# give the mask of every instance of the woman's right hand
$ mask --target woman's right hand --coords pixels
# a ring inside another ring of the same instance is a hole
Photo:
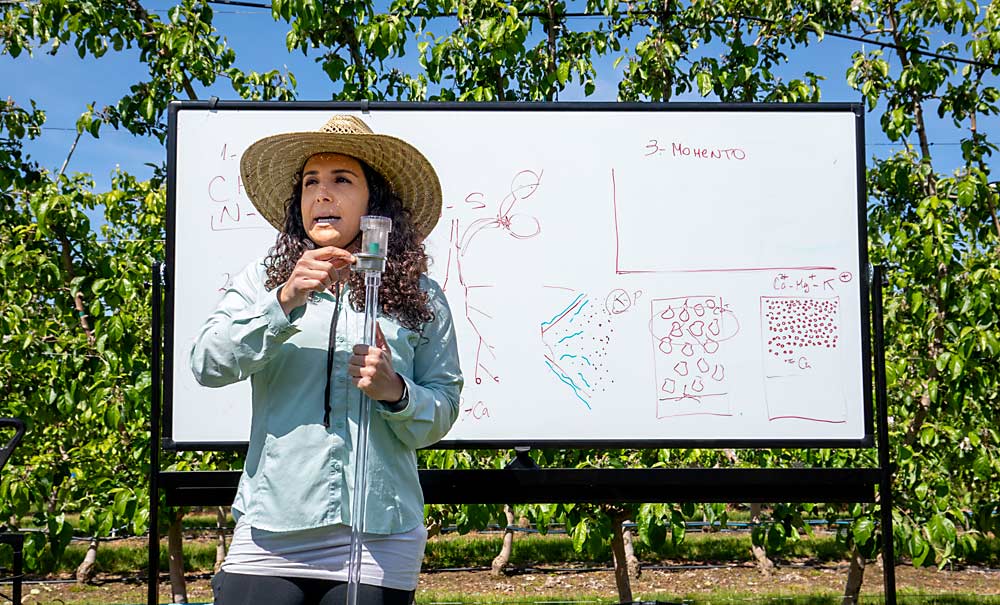
[[[286,315],[290,315],[293,310],[305,304],[311,292],[322,292],[338,281],[344,281],[350,274],[343,271],[356,262],[356,258],[350,252],[333,246],[310,250],[306,250],[297,262],[287,282],[280,288],[278,296],[279,303]]]

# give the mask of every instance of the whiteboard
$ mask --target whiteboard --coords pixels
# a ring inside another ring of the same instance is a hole
[[[458,419],[441,446],[462,447],[517,444],[561,446],[766,445],[870,445],[871,417],[861,111],[854,105],[769,106],[572,104],[567,106],[375,104],[276,104],[194,102],[172,104],[169,116],[168,277],[164,429],[168,446],[183,449],[225,448],[248,441],[250,381],[218,389],[199,387],[189,369],[188,358],[195,334],[217,303],[230,278],[273,245],[276,233],[254,210],[239,181],[240,154],[254,141],[275,133],[316,130],[334,113],[358,114],[377,132],[404,138],[423,152],[439,172],[444,196],[442,217],[425,244],[432,259],[430,273],[443,287],[454,315],[465,382]]]

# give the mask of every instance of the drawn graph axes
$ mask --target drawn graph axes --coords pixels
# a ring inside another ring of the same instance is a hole
[[[803,270],[807,271],[836,270],[837,267],[812,265],[773,267],[751,267],[737,266],[722,268],[699,268],[695,267],[671,269],[657,269],[631,266],[623,267],[621,257],[621,250],[622,230],[619,217],[619,203],[617,191],[616,170],[611,168],[610,173],[612,216],[614,228],[615,264],[615,273],[619,275],[640,274],[697,273],[753,272],[770,271],[784,271]]]

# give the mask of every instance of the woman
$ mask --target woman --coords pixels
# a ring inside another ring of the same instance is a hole
[[[239,274],[201,331],[191,353],[191,367],[200,384],[215,387],[251,378],[253,406],[248,452],[233,509],[237,524],[228,555],[213,583],[217,603],[339,604],[345,603],[357,417],[364,394],[374,402],[370,418],[367,490],[359,602],[402,605],[412,600],[426,539],[415,450],[440,440],[455,421],[462,382],[451,315],[440,287],[426,276],[427,260],[421,243],[440,216],[441,192],[436,172],[420,152],[402,140],[374,133],[354,116],[334,116],[319,132],[281,134],[256,142],[242,155],[241,174],[248,196],[262,215],[280,231],[274,248]],[[364,277],[350,270],[360,242],[360,217],[368,213],[392,218],[387,265],[379,292],[380,312],[375,347],[360,346],[364,324]]]

